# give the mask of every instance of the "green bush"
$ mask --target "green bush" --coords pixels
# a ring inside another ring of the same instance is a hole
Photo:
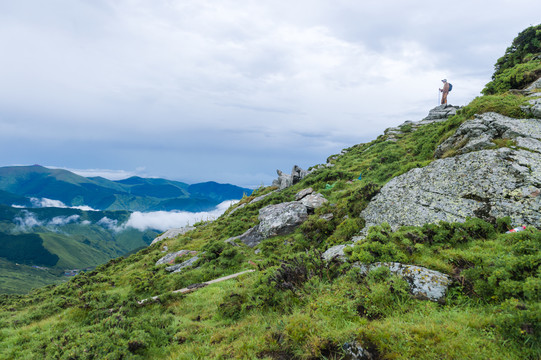
[[[492,77],[493,81],[487,84],[482,94],[487,95],[504,92],[512,88],[519,89],[528,83],[537,79],[533,74],[541,70],[540,65],[540,61],[536,61],[535,57],[541,53],[541,25],[529,27],[521,32],[513,41],[512,45],[506,49],[505,55],[498,59],[494,67],[495,71]],[[538,72],[537,77],[541,74]]]

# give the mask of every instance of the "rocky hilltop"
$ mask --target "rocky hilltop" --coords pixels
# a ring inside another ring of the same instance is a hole
[[[329,157],[327,162],[304,170],[295,165],[290,175],[280,171],[273,186],[263,187],[246,196],[217,219],[166,232],[146,248],[125,258],[115,259],[93,271],[77,275],[67,283],[40,289],[26,296],[0,296],[0,358],[97,359],[144,359],[167,358],[192,359],[428,359],[541,359],[541,315],[540,142],[539,89],[541,69],[541,25],[524,30],[497,63],[495,74],[480,96],[464,106],[435,107],[423,120],[407,121],[367,143],[355,145]]]
[[[454,134],[437,147],[435,154],[436,160],[426,167],[413,169],[387,183],[361,214],[366,221],[366,228],[386,222],[394,229],[406,225],[421,225],[440,221],[463,222],[469,217],[476,217],[491,221],[498,217],[511,216],[513,226],[524,225],[538,226],[541,222],[541,127],[541,118],[515,119],[495,113],[485,113],[463,123]],[[502,146],[498,148],[498,140]]]

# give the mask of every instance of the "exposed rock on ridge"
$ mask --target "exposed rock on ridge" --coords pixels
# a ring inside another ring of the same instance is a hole
[[[420,225],[442,221],[455,222],[463,222],[468,217],[478,217],[488,220],[498,217],[510,216],[514,225],[529,225],[538,226],[541,222],[541,161],[540,149],[541,131],[541,119],[514,119],[493,113],[487,113],[463,124],[452,137],[441,145],[437,152],[439,156],[451,149],[462,155],[434,161],[424,168],[414,169],[393,179],[383,187],[379,193],[361,214],[366,221],[365,233],[370,226],[388,222],[394,230],[403,225]],[[521,149],[502,148],[498,149],[475,151],[496,145],[491,141],[497,138],[513,138]]]
[[[285,174],[281,170],[277,170],[278,177],[279,178],[273,181],[272,185],[277,187],[281,190],[293,185],[297,183],[310,173],[296,165],[292,169],[291,175]]]
[[[288,202],[267,206],[259,210],[259,224],[239,236],[225,240],[233,245],[235,240],[239,240],[249,247],[254,247],[263,240],[275,236],[288,234],[292,232],[308,218],[308,214],[318,207],[322,206],[327,200],[319,193],[314,194],[312,189],[308,188],[298,193],[296,197],[297,201]]]
[[[420,121],[416,122],[408,120],[396,127],[387,128],[383,133],[388,136],[388,141],[397,141],[397,137],[406,132],[413,131],[421,126],[426,125],[432,123],[445,121],[450,117],[456,115],[457,110],[461,108],[457,106],[447,105],[440,105],[430,110],[428,115]]]
[[[494,139],[515,139],[519,147],[527,148],[531,150],[541,152],[541,122],[537,119],[516,119],[504,116],[497,113],[490,112],[478,116],[474,119],[466,122],[459,127],[455,134],[442,143],[435,151],[435,158],[441,158],[447,151],[456,150],[457,155],[473,151],[490,148],[495,146]]]
[[[369,265],[365,265],[357,263],[356,266],[360,267],[362,272],[367,273],[372,270],[381,267],[387,267],[392,273],[402,277],[408,281],[410,285],[410,290],[413,295],[421,299],[425,299],[438,302],[444,302],[447,289],[451,283],[451,279],[448,275],[422,267],[413,265],[406,265],[394,262],[384,263],[379,262]]]

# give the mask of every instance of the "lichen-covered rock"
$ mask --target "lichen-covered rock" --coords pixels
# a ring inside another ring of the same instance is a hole
[[[490,112],[479,115],[474,119],[463,123],[452,136],[442,143],[435,151],[435,157],[440,158],[448,151],[453,150],[458,154],[490,148],[495,146],[493,140],[497,139],[530,139],[525,142],[522,140],[522,146],[533,146],[535,151],[536,145],[529,145],[528,142],[541,140],[541,120],[537,119],[516,119],[504,116],[497,113]]]
[[[342,348],[344,352],[344,360],[371,360],[375,359],[371,353],[362,347],[360,343],[354,341],[352,342],[348,342],[343,345]]]
[[[284,173],[280,170],[277,169],[278,179],[274,180],[272,184],[273,186],[277,186],[280,190],[284,189],[297,183],[310,173],[303,169],[296,165],[295,164],[290,175]]]
[[[258,218],[260,223],[239,236],[230,238],[225,241],[230,242],[234,242],[238,240],[250,247],[254,247],[263,240],[275,236],[288,234],[292,232],[307,219],[308,215],[307,207],[298,201],[293,201],[265,207],[260,209]]]
[[[421,126],[436,122],[441,122],[446,120],[450,117],[456,114],[456,111],[461,107],[449,105],[440,105],[430,110],[428,116],[417,122],[408,120],[396,127],[392,127],[385,130],[383,134],[387,135],[387,140],[396,142],[398,137],[406,132],[414,131]]]
[[[173,273],[177,273],[181,271],[185,268],[191,266],[197,261],[199,260],[199,256],[197,255],[179,264],[176,264],[165,268],[166,271]]]
[[[173,263],[177,257],[181,257],[189,254],[191,255],[195,255],[196,253],[195,251],[185,250],[181,250],[176,252],[168,254],[158,260],[155,265],[157,266],[163,264]]]
[[[456,111],[461,108],[457,106],[447,105],[440,105],[430,110],[428,115],[423,119],[420,122],[422,125],[435,122],[439,122],[447,120],[450,117],[456,115]]]
[[[258,219],[261,221],[257,226],[259,231],[266,239],[272,236],[288,234],[295,230],[296,227],[306,220],[308,215],[306,206],[298,202],[287,202],[279,204],[267,206],[260,210]]]
[[[538,89],[541,89],[541,78],[539,78],[530,85],[524,90],[529,91],[534,91]]]
[[[327,201],[320,193],[305,196],[299,201],[295,201],[266,206],[259,211],[259,224],[239,236],[233,237],[225,241],[235,246],[237,239],[249,247],[253,247],[259,244],[262,240],[279,235],[285,235],[291,233],[308,218],[308,213],[312,211],[323,204]]]
[[[322,258],[327,261],[329,261],[335,258],[342,261],[346,261],[347,259],[345,254],[344,251],[345,248],[351,244],[340,244],[342,245],[337,245],[332,247],[328,249],[322,254]]]
[[[385,267],[389,268],[390,272],[403,278],[410,284],[410,290],[413,295],[421,299],[426,299],[437,302],[444,302],[446,293],[448,287],[451,283],[451,278],[447,275],[437,271],[432,270],[422,267],[413,265],[409,265],[393,262],[383,263],[380,262],[368,265],[357,263],[353,264],[359,267],[363,273],[367,273],[379,267]]]
[[[303,205],[307,207],[308,211],[312,211],[324,205],[324,204],[329,201],[323,197],[324,196],[319,193],[313,193],[311,194],[306,196],[301,199],[300,201]]]
[[[183,235],[190,231],[195,229],[195,227],[190,226],[186,226],[186,227],[170,229],[161,235],[157,237],[152,241],[150,245],[152,245],[162,240],[170,238],[173,238],[180,235]]]
[[[523,150],[512,150],[508,148],[501,148],[496,150],[484,150],[435,161],[423,168],[414,169],[389,181],[360,214],[366,220],[365,234],[369,227],[386,222],[395,230],[404,225],[421,226],[427,223],[436,223],[440,221],[455,222],[464,222],[467,217],[477,217],[489,220],[510,215],[513,225],[528,225],[539,226],[541,222],[541,198],[538,191],[541,187],[541,157],[539,153]]]
[[[521,107],[522,110],[528,114],[530,114],[536,118],[540,119],[541,117],[541,94],[538,93],[534,98],[528,101],[529,104]]]
[[[295,196],[295,200],[298,201],[307,196],[313,193],[314,190],[310,187],[305,189],[304,189],[298,192]]]

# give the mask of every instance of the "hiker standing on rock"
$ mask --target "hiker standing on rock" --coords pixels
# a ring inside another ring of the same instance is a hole
[[[443,89],[440,88],[439,91],[443,93],[442,94],[441,105],[447,105],[447,97],[450,90],[450,85],[447,81],[447,79],[442,79],[444,80],[440,80],[444,83]]]

